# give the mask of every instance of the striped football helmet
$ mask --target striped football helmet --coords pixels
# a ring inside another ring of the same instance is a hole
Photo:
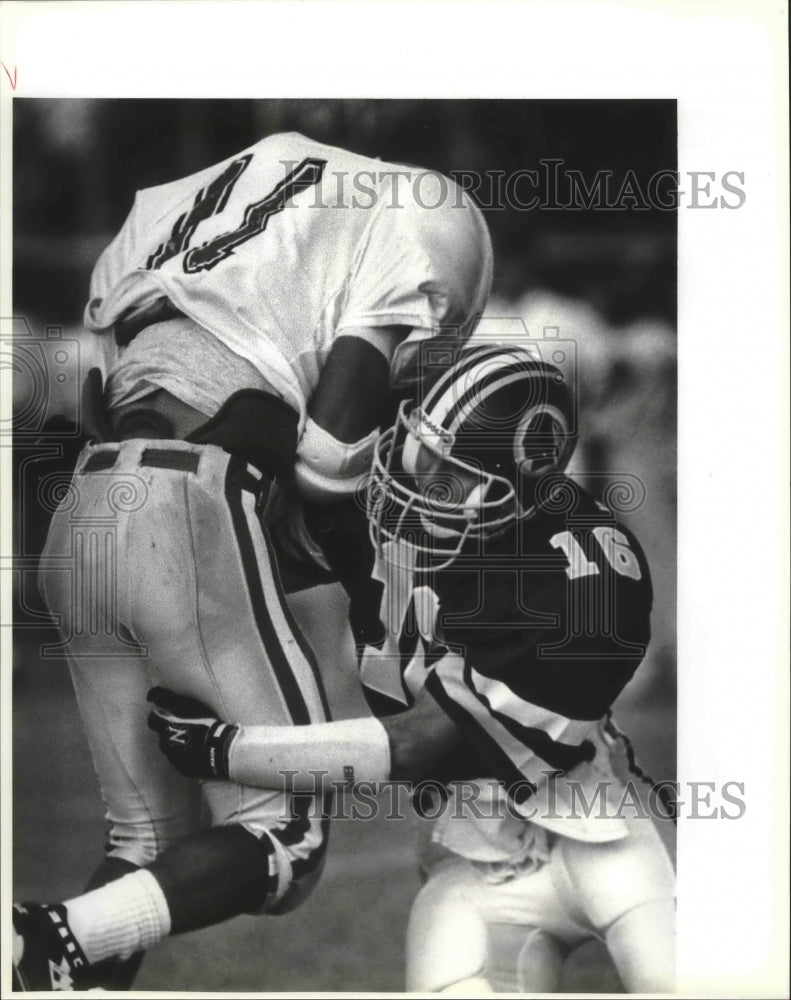
[[[367,498],[367,509],[372,539],[378,551],[394,552],[394,543],[402,543],[398,551],[410,550],[414,568],[440,569],[452,563],[468,541],[497,535],[517,519],[531,517],[536,511],[536,487],[541,477],[564,471],[576,444],[574,393],[559,369],[542,361],[524,347],[472,343],[461,349],[455,362],[424,392],[422,404],[403,402],[394,425],[377,439]]]

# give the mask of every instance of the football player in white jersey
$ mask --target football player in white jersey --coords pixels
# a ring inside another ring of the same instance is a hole
[[[94,269],[84,321],[87,330],[115,345],[106,369],[89,373],[80,418],[93,438],[81,454],[70,489],[53,519],[40,567],[41,592],[59,626],[109,820],[108,854],[91,882],[98,888],[63,905],[14,907],[16,988],[43,989],[89,985],[85,970],[145,949],[165,935],[206,925],[241,912],[285,912],[305,898],[320,872],[328,830],[316,797],[227,783],[222,755],[215,757],[216,774],[201,787],[178,776],[158,752],[146,728],[146,693],[153,683],[182,691],[251,726],[323,723],[329,715],[314,659],[285,602],[274,546],[308,564],[315,550],[297,513],[295,496],[322,504],[349,496],[368,467],[389,392],[409,382],[415,345],[450,327],[461,340],[470,334],[486,302],[491,280],[491,245],[481,212],[454,183],[435,173],[379,162],[291,134],[270,136],[230,159],[186,178],[138,193],[131,214]],[[210,814],[211,829],[199,829],[201,794]]]
[[[650,818],[634,808],[634,768],[627,743],[610,718],[610,707],[638,668],[649,640],[652,591],[648,566],[637,540],[563,471],[574,444],[573,398],[559,371],[522,349],[470,344],[455,366],[428,391],[421,407],[402,406],[398,419],[377,445],[368,509],[376,555],[359,542],[360,511],[325,512],[319,535],[326,557],[350,591],[364,689],[375,717],[294,728],[238,725],[219,721],[212,710],[161,688],[150,692],[155,708],[149,720],[163,751],[182,773],[209,775],[212,740],[222,743],[225,774],[237,782],[268,787],[315,788],[318,773],[328,781],[433,780],[447,786],[446,801],[427,836],[421,861],[428,878],[412,909],[407,945],[407,990],[483,992],[499,979],[489,944],[497,924],[523,930],[518,987],[525,992],[556,990],[563,958],[571,948],[594,937],[604,941],[628,992],[672,992],[674,973],[674,876],[668,855]]]

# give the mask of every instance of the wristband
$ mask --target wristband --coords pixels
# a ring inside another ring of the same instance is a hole
[[[228,780],[230,776],[229,761],[230,748],[239,731],[240,727],[219,721],[206,733],[205,746],[208,756],[208,766],[213,776],[221,779]]]

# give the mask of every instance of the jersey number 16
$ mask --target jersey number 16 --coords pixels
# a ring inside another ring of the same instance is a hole
[[[608,563],[616,573],[639,581],[642,576],[640,566],[637,558],[630,548],[626,536],[615,528],[602,525],[592,528],[592,533],[601,548]],[[550,540],[551,545],[562,550],[569,561],[569,566],[566,570],[568,577],[572,579],[600,573],[597,564],[587,558],[580,544],[570,531],[556,533]]]

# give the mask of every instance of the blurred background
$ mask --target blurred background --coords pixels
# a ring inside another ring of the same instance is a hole
[[[645,197],[657,172],[676,170],[676,107],[674,101],[234,100],[78,100],[16,99],[13,108],[13,314],[37,336],[53,325],[78,338],[91,268],[126,217],[136,190],[168,181],[216,163],[270,133],[292,130],[372,157],[483,177],[476,193],[492,234],[496,266],[489,316],[523,319],[531,336],[540,338],[548,326],[577,344],[581,439],[572,468],[592,491],[601,493],[621,472],[640,477],[646,500],[622,519],[636,532],[649,557],[655,586],[654,635],[646,662],[616,707],[616,717],[633,738],[645,769],[658,778],[675,777],[676,365],[676,212],[653,205]],[[386,822],[336,821],[325,876],[310,903],[283,919],[241,918],[211,930],[167,941],[148,956],[135,986],[140,989],[397,991],[403,988],[403,933],[410,900],[419,886],[413,847],[416,821]],[[36,594],[35,570],[50,515],[39,497],[48,477],[71,468],[81,445],[71,428],[49,425],[47,436],[21,435],[15,440],[14,607],[14,897],[55,899],[78,892],[102,849],[102,810],[63,661],[39,656],[41,645],[56,641]],[[362,714],[342,593],[335,586],[294,597],[295,611],[317,650],[337,717]],[[620,990],[603,952],[591,945],[570,960],[564,986],[570,992]],[[607,171],[611,206],[565,209],[569,193],[563,177],[577,170],[588,184]],[[532,168],[539,171],[539,189],[519,192],[523,200],[535,192],[547,206],[524,211],[498,197],[498,180]],[[561,161],[556,174],[541,161]]]

